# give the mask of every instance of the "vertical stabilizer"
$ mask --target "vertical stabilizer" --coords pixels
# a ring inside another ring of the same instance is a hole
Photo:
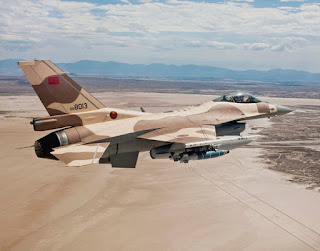
[[[105,107],[100,102],[67,75],[67,74],[63,72],[49,60],[35,60],[31,61],[18,62],[18,64],[24,72],[28,80],[32,86],[50,115],[51,116],[57,115],[77,113],[79,112],[96,110]]]

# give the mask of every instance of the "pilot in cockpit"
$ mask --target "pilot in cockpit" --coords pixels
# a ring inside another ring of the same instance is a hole
[[[236,92],[238,93],[233,93],[219,97],[219,98],[214,99],[215,102],[228,102],[245,103],[257,103],[261,102],[261,101],[252,95],[248,93]]]

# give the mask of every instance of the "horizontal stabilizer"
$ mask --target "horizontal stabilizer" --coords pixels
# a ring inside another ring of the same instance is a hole
[[[94,143],[92,144],[77,144],[65,146],[57,148],[55,148],[53,152],[50,153],[69,166],[82,166],[90,164],[97,163],[105,150],[109,144],[110,143]]]

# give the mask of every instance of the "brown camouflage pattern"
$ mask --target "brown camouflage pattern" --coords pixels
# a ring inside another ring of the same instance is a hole
[[[217,139],[215,126],[231,122],[281,115],[290,111],[280,113],[276,105],[263,102],[257,103],[216,102],[210,101],[204,104],[173,111],[169,113],[150,113],[131,111],[113,108],[107,108],[57,67],[48,60],[36,60],[18,63],[51,117],[35,118],[33,124],[35,130],[48,130],[69,127],[63,131],[69,139],[69,145],[55,148],[52,154],[57,158],[70,166],[79,166],[100,162],[106,163],[119,153],[125,158],[127,153],[137,157],[139,151],[148,151],[154,147],[171,143],[178,144],[185,144]],[[47,79],[52,76],[59,77],[59,84],[50,85]],[[118,116],[114,119],[109,116],[114,110]],[[82,109],[74,109],[80,105]],[[116,166],[116,163],[111,163]]]

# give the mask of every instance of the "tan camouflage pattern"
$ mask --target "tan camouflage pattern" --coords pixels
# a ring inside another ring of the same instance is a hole
[[[90,111],[104,108],[104,106],[90,94],[69,77],[66,73],[63,72],[49,60],[33,60],[35,61],[18,62],[18,64],[24,72],[28,80],[41,100],[48,112],[50,116],[74,113],[78,113],[84,111]],[[51,84],[47,81],[49,77],[58,77],[58,84]],[[77,108],[81,105],[81,109]]]
[[[276,113],[276,109],[274,105],[270,104],[263,104],[263,108],[270,107],[274,107],[273,112],[268,111],[265,115],[259,112],[257,104],[242,105],[240,110],[238,106],[241,104],[233,103],[216,103],[211,101],[199,107],[191,107],[185,110],[179,110],[169,113],[165,113],[147,114],[144,116],[128,118],[124,120],[115,120],[107,122],[95,124],[91,124],[83,127],[88,129],[93,134],[84,138],[80,141],[88,143],[91,142],[104,142],[107,140],[111,143],[113,138],[117,138],[120,135],[125,135],[153,129],[154,130],[136,137],[137,139],[143,139],[151,141],[162,142],[163,144],[172,143],[183,143],[183,144],[201,141],[217,139],[214,126],[231,121],[247,119],[253,119],[256,117],[269,117]],[[69,148],[65,148],[58,151],[54,151],[54,156],[63,161],[62,155],[68,154]],[[84,164],[90,163],[91,159],[86,159],[85,155],[77,155],[77,161],[71,163]],[[202,112],[205,108],[207,111],[203,113],[196,112]],[[93,148],[89,155],[92,156]],[[76,157],[73,153],[72,157]]]
[[[154,131],[147,133],[149,134],[139,136],[139,138],[153,139],[153,137],[157,137],[157,140],[167,142],[169,132],[175,139],[179,140],[179,135],[185,134],[189,135],[184,137],[188,141],[189,137],[201,139],[205,139],[208,135],[199,133],[199,131],[203,130],[203,126],[212,125],[219,125],[227,122],[246,119],[253,119],[257,117],[270,117],[275,115],[276,109],[274,105],[266,104],[269,107],[274,107],[274,111],[262,114],[258,112],[257,104],[242,104],[222,102],[215,102],[211,101],[197,107],[190,107],[186,109],[174,111],[170,113],[160,113],[150,114],[140,117],[129,118],[124,121],[118,121],[116,120],[105,123],[103,127],[99,124],[92,124],[85,127],[92,131],[96,134],[108,138],[116,137],[120,134],[128,134],[141,131],[154,129]],[[189,133],[182,133],[184,129],[189,129]],[[216,137],[212,135],[213,131],[211,131],[210,137]]]
[[[38,118],[34,118],[32,122],[35,131],[42,131],[49,130],[71,126],[80,126],[110,121],[114,120],[110,117],[110,113],[115,110],[111,108],[101,108],[101,109],[88,112],[84,112],[73,114],[69,114],[59,115],[47,117]],[[117,120],[125,119],[135,117],[141,116],[147,114],[147,113],[138,112],[134,111],[130,111],[122,109],[117,109]]]
[[[78,143],[73,145],[65,146],[61,147],[54,150],[52,154],[60,160],[69,166],[80,166],[97,163],[109,144],[110,143],[104,143],[86,144]]]
[[[72,127],[63,131],[69,139],[69,145],[55,148],[52,154],[57,158],[70,166],[79,166],[98,162],[100,158],[108,162],[117,154],[122,154],[123,158],[133,156],[138,156],[138,151],[148,151],[155,147],[171,143],[184,145],[196,142],[211,141],[216,139],[223,140],[217,137],[215,126],[237,121],[270,117],[287,113],[290,109],[283,112],[278,111],[280,106],[263,102],[255,103],[217,102],[210,101],[200,105],[163,113],[152,113],[138,112],[105,107],[57,67],[48,60],[36,60],[17,63],[23,70],[48,112],[52,116],[43,118],[34,118],[33,123],[35,130],[48,130],[66,127]],[[49,85],[47,79],[51,76],[58,76],[60,83],[56,85]],[[87,109],[72,110],[73,105],[87,103]],[[117,112],[117,118],[110,118],[110,112]]]

